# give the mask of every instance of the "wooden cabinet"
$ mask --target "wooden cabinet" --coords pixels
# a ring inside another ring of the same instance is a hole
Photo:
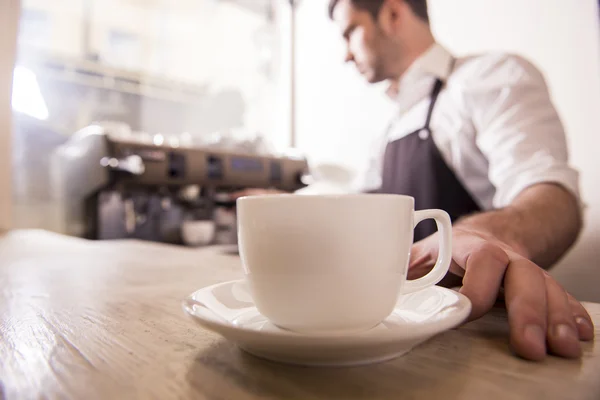
[[[11,98],[12,76],[16,51],[17,24],[20,7],[20,0],[5,0],[0,2],[0,231],[10,229],[12,225],[12,196],[11,183],[12,179],[11,168],[11,134],[12,130],[11,109]]]

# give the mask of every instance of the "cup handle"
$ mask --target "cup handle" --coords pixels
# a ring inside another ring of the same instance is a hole
[[[444,210],[428,210],[416,211],[414,215],[414,226],[426,219],[435,219],[439,233],[439,249],[438,258],[432,270],[424,276],[418,279],[405,281],[402,291],[403,294],[414,292],[436,284],[443,279],[449,269],[452,258],[452,224],[449,216]]]

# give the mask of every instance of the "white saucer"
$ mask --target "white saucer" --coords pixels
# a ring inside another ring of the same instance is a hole
[[[184,311],[203,327],[214,332],[235,343],[242,349],[256,356],[279,362],[311,366],[344,366],[359,365],[390,360],[406,353],[417,345],[442,332],[453,328],[465,321],[471,311],[471,303],[465,296],[457,292],[436,286],[414,293],[402,296],[391,315],[382,323],[370,330],[346,335],[308,334],[297,333],[276,327],[257,311],[245,281],[241,280],[222,283],[201,289],[190,295],[183,303]]]

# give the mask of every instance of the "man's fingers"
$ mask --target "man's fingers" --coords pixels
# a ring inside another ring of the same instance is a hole
[[[239,191],[230,193],[229,195],[232,200],[235,200],[241,197],[250,196],[260,195],[265,193],[266,192],[260,189],[245,189]]]
[[[268,195],[277,194],[282,194],[286,192],[275,189],[250,188],[249,188],[235,192],[229,193],[229,198],[232,200],[236,200],[241,197],[252,196]]]
[[[591,341],[594,337],[594,325],[592,320],[589,314],[582,304],[578,301],[571,295],[567,292],[567,296],[573,317],[575,320],[580,340],[587,341]]]
[[[418,279],[424,276],[433,269],[429,266],[425,266],[419,265],[421,266],[410,267],[407,273],[407,279],[409,280],[413,280]]]
[[[581,356],[581,347],[579,341],[579,334],[567,295],[563,288],[548,274],[544,274],[546,287],[548,314],[548,344],[552,352],[557,355],[571,358],[575,358]]]
[[[511,261],[506,272],[504,281],[505,293],[505,299],[510,329],[510,339],[512,347],[518,355],[531,360],[542,360],[546,355],[547,311],[546,288],[544,273],[541,269],[531,262],[525,259],[518,259]]]
[[[464,259],[464,270],[463,285],[459,292],[465,295],[471,300],[472,308],[470,319],[475,319],[480,317],[490,310],[495,303],[509,260],[508,255],[500,248],[491,244],[481,241]]]

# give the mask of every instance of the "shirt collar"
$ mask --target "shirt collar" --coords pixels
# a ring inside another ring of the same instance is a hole
[[[450,52],[441,45],[435,42],[430,48],[417,59],[409,69],[415,69],[425,74],[430,75],[436,78],[439,78],[445,81],[448,77],[450,72],[450,65],[454,57]]]
[[[416,81],[424,77],[428,77],[439,78],[445,81],[449,77],[451,65],[454,56],[448,50],[438,43],[435,42],[420,56],[415,60],[399,80],[391,82],[386,91],[390,97],[396,98],[402,92],[402,88],[409,86]]]

